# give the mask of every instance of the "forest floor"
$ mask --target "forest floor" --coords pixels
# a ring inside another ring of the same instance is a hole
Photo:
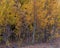
[[[24,47],[20,47],[23,48],[60,48],[60,46],[59,45],[55,45],[43,44],[35,44],[37,45],[32,45]]]
[[[54,42],[53,44],[53,41],[49,43],[44,43],[32,45],[27,46],[23,47],[20,48],[60,48],[60,38],[57,38]]]
[[[50,43],[43,43],[31,45],[29,45],[22,47],[16,45],[16,42],[15,44],[11,44],[11,46],[7,47],[3,45],[0,45],[0,48],[56,48],[60,48],[60,38],[56,38],[58,39],[54,39],[54,43],[52,40]],[[19,44],[19,43],[18,42],[18,44]],[[13,46],[14,46],[15,47],[13,47]]]

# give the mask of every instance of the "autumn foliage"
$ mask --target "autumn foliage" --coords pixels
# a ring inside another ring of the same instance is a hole
[[[60,8],[57,6],[58,4],[57,0],[37,0],[35,1],[37,2],[33,2],[36,0],[2,0],[0,2],[0,41],[4,40],[5,41],[4,39],[6,39],[7,42],[7,40],[10,41],[18,41],[16,40],[21,41],[23,42],[25,39],[25,42],[28,38],[30,42],[33,40],[34,37],[35,42],[46,42],[56,37],[59,37],[60,26],[59,22],[60,24],[60,13],[59,15],[60,11],[59,13]]]

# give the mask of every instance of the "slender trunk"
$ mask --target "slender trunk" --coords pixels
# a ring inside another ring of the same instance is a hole
[[[36,29],[36,25],[37,21],[36,23],[37,11],[36,4],[36,0],[33,0],[34,5],[33,3],[34,9],[33,7],[34,13],[33,11],[34,17],[34,26],[33,35],[33,39],[32,41],[34,44],[35,40],[35,35]]]

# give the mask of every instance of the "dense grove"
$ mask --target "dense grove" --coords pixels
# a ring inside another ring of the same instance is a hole
[[[4,41],[4,42],[8,43],[7,42],[15,41],[14,42],[18,41],[23,42],[27,40],[29,40],[31,43],[31,41],[34,42],[47,42],[53,39],[54,38],[55,38],[60,36],[60,16],[59,12],[60,14],[59,10],[60,10],[57,0],[0,0],[0,43]]]

